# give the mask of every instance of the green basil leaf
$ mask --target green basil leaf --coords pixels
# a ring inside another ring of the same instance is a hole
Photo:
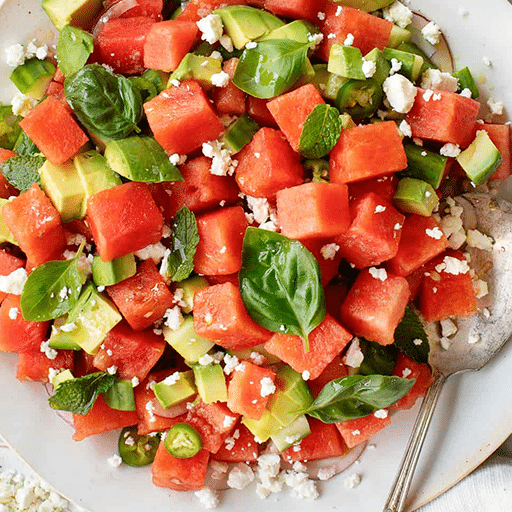
[[[23,288],[21,299],[21,308],[24,319],[30,321],[44,321],[54,319],[70,311],[78,301],[83,284],[78,265],[78,261],[83,249],[83,243],[73,259],[64,261],[52,261],[42,264],[31,272]]]
[[[430,349],[428,336],[418,313],[412,308],[408,306],[405,311],[404,316],[395,331],[394,336],[396,346],[407,355],[419,363],[428,363]]]
[[[407,379],[393,376],[373,375],[364,376],[360,375],[354,375],[333,380],[326,384],[310,407],[303,412],[320,420],[325,423],[335,423],[363,417],[373,413],[380,409],[388,407],[407,394],[414,384],[416,379]]]
[[[315,107],[305,120],[299,141],[298,152],[303,156],[307,158],[316,159],[321,158],[329,153],[337,142],[342,132],[342,122],[338,109],[326,104],[320,104]]]
[[[80,70],[86,63],[94,48],[93,36],[90,34],[76,27],[69,25],[65,25],[60,32],[57,45],[56,54],[57,61],[60,69],[66,77]]]
[[[252,96],[266,99],[275,97],[289,90],[304,71],[308,50],[313,43],[303,43],[286,39],[274,39],[258,42],[255,48],[245,49],[242,54],[237,65],[232,81],[240,89]]]
[[[179,282],[187,278],[192,272],[194,268],[194,258],[199,240],[197,224],[194,214],[184,205],[176,214],[173,223],[171,227],[173,232],[172,249],[167,261],[167,271],[168,275],[172,281]]]
[[[40,176],[38,171],[44,163],[46,159],[42,156],[26,155],[22,156],[15,156],[0,164],[0,171],[10,184],[22,192],[26,191],[35,183],[40,183]]]
[[[323,321],[326,313],[326,308],[319,266],[317,260],[299,241],[290,239],[276,233],[257,228],[248,227],[244,238],[242,254],[242,267],[239,273],[240,290],[245,307],[252,318],[260,325],[273,332],[300,335],[303,339],[307,350],[309,350],[308,334]]]
[[[364,375],[371,375],[375,374],[388,375],[392,374],[397,358],[398,352],[397,348],[394,344],[383,346],[375,342],[371,342],[367,340],[360,338],[360,348],[364,355],[363,361],[359,368],[359,374]]]
[[[50,406],[54,409],[70,411],[75,414],[86,415],[92,408],[99,394],[107,392],[113,385],[116,380],[116,375],[111,375],[106,372],[96,372],[82,377],[68,380],[61,382],[57,388],[54,395],[49,398]]]
[[[141,95],[138,89],[126,78],[121,75],[112,74],[99,64],[91,64],[85,66],[76,73],[66,78],[64,86],[67,100],[82,124],[90,131],[101,137],[109,139],[120,139],[126,137],[133,132],[140,132],[137,123],[141,120],[143,112]]]

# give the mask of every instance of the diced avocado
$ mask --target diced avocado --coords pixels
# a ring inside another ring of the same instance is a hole
[[[253,118],[246,113],[245,113],[235,121],[227,130],[224,136],[220,140],[225,143],[225,147],[233,153],[237,153],[251,141],[253,137],[259,129],[259,126]]]
[[[348,79],[337,74],[328,72],[329,74],[326,81],[324,90],[321,93],[322,97],[331,101],[335,101],[342,86],[348,81]]]
[[[363,61],[361,50],[357,47],[341,45],[342,44],[333,44],[331,48],[327,67],[328,71],[349,79],[365,80],[366,77],[362,69]]]
[[[242,5],[234,5],[212,11],[221,17],[225,31],[232,41],[236,49],[243,49],[248,42],[257,40],[272,31],[285,25],[279,18],[265,11],[251,7]]]
[[[219,364],[198,365],[193,365],[193,372],[198,393],[204,403],[223,402],[227,402],[227,390],[226,381],[223,369]]]
[[[305,20],[295,20],[270,32],[259,38],[258,41],[273,39],[288,39],[303,43],[308,43],[310,40],[310,36],[319,32],[317,27],[311,23]]]
[[[103,190],[122,184],[121,177],[111,169],[105,157],[95,150],[90,150],[74,157],[73,162],[82,184],[85,194],[86,199],[95,194]]]
[[[165,409],[183,402],[193,397],[198,393],[194,383],[193,371],[190,370],[185,372],[178,372],[179,378],[175,381],[174,374],[160,382],[156,383],[153,387],[153,391],[161,406]]]
[[[81,350],[81,348],[74,339],[72,332],[77,328],[76,324],[68,321],[68,316],[67,314],[55,319],[52,328],[51,334],[49,340],[49,347],[54,349],[71,350]]]
[[[294,421],[271,436],[272,440],[280,452],[299,442],[311,433],[308,421],[305,415],[299,415]]]
[[[173,330],[166,326],[163,327],[163,334],[166,341],[189,363],[195,363],[214,346],[214,342],[204,339],[195,333],[192,316],[185,316],[183,322],[178,329]]]
[[[372,77],[373,81],[374,80],[381,86],[388,77],[391,69],[391,66],[387,59],[384,56],[382,50],[375,48],[363,57],[367,61],[375,62],[376,66],[376,70]]]
[[[2,212],[3,206],[9,202],[8,199],[0,198],[0,243],[8,242],[18,246],[18,243],[6,223]]]
[[[300,413],[301,409],[295,401],[282,391],[277,390],[271,397],[267,405],[267,408],[275,419],[282,427],[286,427],[295,420]]]
[[[339,4],[354,8],[367,12],[372,12],[383,8],[390,4],[395,0],[336,0],[338,4]]]
[[[418,46],[414,43],[406,41],[399,44],[396,49],[410,53],[413,53],[422,57],[424,62],[423,61],[422,73],[427,69],[433,68],[438,70],[438,67],[432,62],[424,51]]]
[[[399,73],[403,75],[411,81],[416,82],[420,76],[422,72],[424,62],[422,57],[413,53],[411,53],[391,48],[383,48],[383,54],[386,59],[391,62],[392,59],[395,59],[402,64]]]
[[[432,186],[428,183],[422,180],[407,177],[400,180],[394,198],[394,202],[398,209],[403,212],[416,214],[424,216],[431,216],[434,209],[439,202],[438,196]]]
[[[75,342],[86,352],[90,354],[96,354],[103,341],[114,326],[122,320],[122,317],[112,301],[98,293],[95,287],[92,283],[88,283],[82,290],[79,300],[68,316],[69,322],[76,324],[76,328],[70,331]]]
[[[41,5],[59,32],[65,25],[71,25],[86,29],[90,28],[93,20],[101,9],[103,4],[102,0],[42,0]]]
[[[19,116],[13,114],[12,108],[10,105],[2,106],[0,104],[0,147],[12,150],[20,134],[21,130],[18,123],[22,118]]]
[[[449,158],[436,152],[430,151],[414,144],[404,144],[404,148],[407,158],[407,169],[399,173],[399,177],[409,177],[423,180],[430,184],[434,189],[438,189],[447,170],[447,166],[449,162]]]
[[[48,60],[40,60],[34,57],[26,61],[14,69],[10,75],[10,79],[18,89],[19,91],[36,99],[42,99],[49,84],[56,70],[55,66]]]
[[[95,256],[92,263],[92,274],[94,283],[98,286],[109,286],[117,283],[136,274],[136,263],[134,254],[132,253],[114,259],[108,262],[103,261],[100,256]]]
[[[133,386],[132,382],[129,380],[117,380],[113,385],[103,396],[107,405],[112,409],[123,411],[135,411],[136,409]]]
[[[478,99],[480,95],[479,89],[468,67],[465,67],[452,74],[458,81],[459,86],[458,89],[458,93],[465,89],[469,89],[471,92],[471,97],[474,99]]]
[[[258,420],[256,420],[243,416],[241,421],[256,438],[258,441],[263,442],[267,441],[270,437],[278,432],[282,427],[276,419],[272,416],[268,410],[264,410],[262,417]]]
[[[222,70],[222,63],[220,59],[196,55],[192,53],[188,53],[181,61],[177,69],[172,72],[169,79],[168,86],[172,85],[170,81],[192,79],[200,83],[203,88],[207,90],[213,88],[212,79],[212,75],[220,73]]]
[[[47,159],[39,170],[43,190],[50,198],[53,204],[59,213],[63,221],[66,222],[84,217],[86,212],[85,191],[80,177],[74,165],[73,161],[68,161],[58,166],[51,164]]]
[[[69,369],[66,369],[56,374],[51,381],[51,383],[54,387],[55,389],[63,382],[74,379],[74,377],[72,373]]]
[[[194,276],[186,279],[176,284],[175,298],[177,290],[182,290],[182,296],[180,300],[180,306],[183,312],[188,314],[193,310],[194,296],[196,292],[209,286],[208,280],[202,276]]]
[[[87,62],[89,57],[93,51],[94,47],[94,43],[92,35],[76,27],[69,25],[64,26],[59,35],[56,52],[57,61],[60,69],[66,77],[80,70]]]
[[[476,185],[481,185],[487,181],[503,161],[501,154],[485,130],[478,131],[475,139],[467,148],[458,155],[456,159],[472,182]]]
[[[402,28],[396,25],[393,25],[391,31],[388,42],[387,46],[390,48],[396,48],[403,43],[407,43],[411,40],[412,34],[408,29]]]

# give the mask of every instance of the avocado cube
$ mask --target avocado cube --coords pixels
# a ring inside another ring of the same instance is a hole
[[[222,70],[222,65],[221,60],[210,57],[196,55],[192,53],[188,53],[181,61],[178,67],[170,76],[168,86],[170,86],[172,81],[177,80],[179,81],[189,79],[193,79],[200,83],[202,87],[208,90],[213,88],[212,79],[212,75],[220,73]]]
[[[185,372],[178,372],[157,383],[153,387],[153,391],[161,406],[165,409],[183,402],[193,397],[198,393],[194,381],[193,371],[190,370]]]
[[[301,374],[297,372],[287,365],[283,365],[276,371],[276,384],[277,388],[291,399],[297,405],[302,408],[307,408],[312,403],[314,399],[308,387]]]
[[[223,402],[228,402],[226,381],[223,369],[219,364],[209,364],[207,365],[194,365],[193,370],[196,385],[198,393],[204,403]]]
[[[318,33],[318,28],[311,23],[305,20],[295,20],[272,31],[257,39],[260,41],[271,39],[288,39],[303,43],[308,43],[312,34]]]
[[[107,405],[112,409],[123,411],[135,411],[136,409],[133,386],[132,382],[129,380],[117,380],[108,391],[104,393],[104,399]]]
[[[95,17],[102,7],[102,0],[42,0],[41,6],[47,14],[59,32],[64,26],[68,24],[86,29],[90,28]]]
[[[51,80],[56,70],[55,66],[47,59],[41,60],[35,57],[26,61],[14,69],[10,75],[10,79],[21,93],[28,95],[38,100],[42,99]]]
[[[52,378],[51,383],[54,387],[54,389],[58,389],[56,388],[63,382],[74,379],[74,377],[72,373],[69,369],[67,369],[58,373]]]
[[[270,437],[278,432],[282,427],[278,421],[272,416],[268,410],[264,410],[262,417],[258,420],[256,420],[243,416],[241,421],[256,438],[258,441],[263,442],[267,441]]]
[[[366,78],[362,68],[363,62],[362,54],[360,48],[338,44],[333,44],[330,51],[328,63],[328,71],[349,79],[365,80]]]
[[[188,314],[192,312],[193,308],[194,300],[194,296],[196,292],[200,290],[209,286],[208,280],[202,276],[194,276],[186,279],[176,284],[175,298],[177,296],[178,290],[181,290],[182,298],[181,296],[180,306],[183,312]]]
[[[305,415],[299,415],[294,421],[271,436],[272,440],[280,452],[299,442],[311,433],[308,421]]]
[[[422,180],[407,177],[400,180],[395,194],[393,198],[394,202],[399,210],[406,213],[410,213],[425,216],[430,216],[436,206],[439,202],[438,196],[432,186],[428,183]]]
[[[69,350],[81,350],[81,346],[76,343],[72,332],[77,328],[76,324],[68,321],[68,316],[67,314],[55,319],[53,324],[49,341],[49,347],[54,349]]]
[[[131,253],[114,259],[108,262],[103,261],[100,256],[95,256],[92,263],[92,274],[94,282],[97,286],[111,286],[136,274],[136,263],[134,254]]]

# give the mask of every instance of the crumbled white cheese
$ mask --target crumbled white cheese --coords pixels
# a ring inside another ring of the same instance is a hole
[[[284,480],[287,486],[291,488],[292,495],[298,499],[314,499],[318,498],[319,494],[314,481],[310,479],[308,474],[304,471],[289,470],[284,473]]]
[[[468,273],[470,269],[468,264],[466,260],[461,260],[457,258],[450,256],[445,256],[443,260],[440,264],[436,265],[435,270],[440,273],[443,272],[454,275],[458,275]]]
[[[467,231],[467,237],[466,241],[468,246],[487,251],[492,251],[494,242],[492,238],[484,234],[477,230],[471,229]]]
[[[325,14],[324,12],[318,12],[317,15],[318,19],[321,21],[325,20],[326,15]]]
[[[224,49],[228,52],[233,52],[234,48],[232,40],[228,35],[223,35],[219,38],[219,42]]]
[[[461,151],[459,145],[451,143],[447,143],[441,147],[440,151],[440,155],[449,157],[453,157],[455,158],[459,155]]]
[[[276,390],[276,387],[274,383],[270,377],[263,377],[260,382],[260,395],[261,397],[265,397],[274,394]]]
[[[374,412],[374,416],[379,419],[384,419],[388,417],[388,410],[384,409],[380,409]]]
[[[25,51],[23,45],[19,44],[13,44],[5,49],[6,62],[8,66],[12,67],[16,67],[23,64],[25,60]]]
[[[427,235],[428,236],[434,239],[439,240],[442,238],[443,234],[443,233],[439,227],[435,226],[431,229],[427,228],[425,231]]]
[[[219,15],[213,14],[209,14],[195,23],[198,27],[201,32],[201,39],[206,41],[210,44],[214,44],[219,40],[223,33],[223,24],[222,19]]]
[[[406,378],[412,374],[412,370],[409,368],[405,368],[402,372],[402,377],[405,378]]]
[[[308,33],[308,41],[314,43],[315,46],[319,45],[322,41],[324,37],[325,36],[321,33],[317,33],[311,34],[313,33]]]
[[[402,113],[406,113],[410,111],[414,103],[417,89],[414,84],[401,74],[394,74],[386,79],[383,85],[383,89],[392,108],[397,112]]]
[[[301,375],[304,381],[308,381],[310,378],[310,372],[308,370],[304,370]]]
[[[339,244],[334,243],[330,243],[323,246],[322,247],[320,251],[322,256],[325,260],[334,260],[335,257],[337,252],[340,248]]]
[[[412,137],[412,129],[409,123],[404,119],[405,120],[402,120],[398,128],[404,137]]]
[[[395,58],[392,58],[391,61],[391,66],[389,75],[391,76],[400,71],[402,67],[402,62]]]
[[[374,211],[375,214],[381,213],[385,211],[386,211],[386,207],[382,205],[377,205]]]
[[[131,383],[133,388],[137,387],[140,383],[140,381],[138,377],[134,376],[131,380]]]
[[[220,71],[219,73],[212,74],[211,79],[211,83],[216,87],[226,87],[228,84],[230,79],[229,74],[224,71]]]
[[[121,457],[117,454],[115,454],[113,455],[107,459],[108,462],[111,467],[115,468],[119,467],[122,463],[123,462]]]
[[[9,309],[8,315],[11,320],[16,320],[17,317],[19,313],[19,309],[17,307],[13,307]]]
[[[456,92],[458,89],[458,80],[449,73],[443,72],[437,69],[432,68],[425,71],[422,76],[421,86],[423,89],[442,90],[452,92]]]
[[[209,354],[207,353],[205,354],[199,358],[198,363],[202,366],[206,366],[213,363],[215,361],[213,357]]]
[[[57,357],[58,353],[55,349],[49,347],[50,340],[46,340],[41,343],[40,348],[40,352],[44,353],[48,359],[53,360]]]
[[[438,25],[432,21],[431,21],[422,28],[421,32],[424,39],[433,45],[439,44],[441,37],[441,31]]]
[[[481,279],[476,277],[476,278],[472,279],[472,283],[476,298],[479,299],[489,294],[489,290],[487,282]]]
[[[346,46],[352,46],[354,42],[354,37],[352,33],[348,33],[344,41],[343,45]]]
[[[366,78],[372,78],[375,73],[377,68],[376,67],[376,62],[371,60],[367,60],[363,58],[362,71]]]
[[[451,346],[451,342],[452,343],[450,339],[446,337],[441,337],[440,340],[441,347],[445,350],[449,350]]]
[[[328,480],[337,474],[337,471],[335,466],[331,466],[323,468],[322,468],[318,471],[317,476],[320,481],[324,481]]]
[[[159,264],[163,259],[166,253],[167,248],[160,242],[149,245],[139,250],[134,253],[137,258],[144,260],[152,259],[155,264]]]
[[[460,93],[461,96],[468,98],[472,98],[472,91],[468,88],[464,88]]]
[[[255,475],[253,471],[250,466],[244,463],[237,463],[232,469],[229,473],[227,483],[230,488],[241,490],[248,486],[248,485],[254,481]]]
[[[238,162],[236,160],[232,160],[229,150],[223,147],[225,145],[220,141],[212,141],[207,143],[202,143],[202,151],[205,156],[212,159],[212,164],[210,170],[211,174],[219,176],[233,175]]]
[[[413,14],[411,10],[407,6],[402,3],[398,1],[394,1],[393,3],[388,6],[383,8],[383,14],[385,19],[394,23],[400,27],[405,28],[411,24]]]
[[[187,159],[187,155],[179,155],[177,152],[169,156],[169,161],[175,166],[184,164],[185,163]]]
[[[180,372],[179,371],[175,371],[175,372],[168,376],[162,381],[165,385],[169,385],[169,386],[177,383],[181,378]]]
[[[118,369],[116,365],[113,365],[107,368],[107,373],[111,375],[115,375]]]
[[[486,56],[483,56],[482,59],[483,62],[486,66],[491,67],[492,67],[492,63],[490,59]]]
[[[344,364],[353,368],[358,368],[362,363],[364,359],[364,355],[360,348],[360,342],[359,338],[355,337],[351,342],[349,346],[345,356],[343,360]]]
[[[194,492],[195,496],[199,499],[200,503],[204,508],[208,509],[212,509],[217,507],[219,503],[219,495],[217,491],[215,491],[208,487],[204,487],[204,488]]]
[[[239,364],[239,360],[237,356],[228,354],[226,353],[223,359],[223,360],[225,364],[224,368],[224,372],[226,375],[230,375],[235,369]]]
[[[458,330],[457,326],[451,319],[447,318],[445,319],[440,320],[441,332],[442,336],[448,338],[454,335]]]
[[[480,334],[476,333],[471,333],[468,337],[468,341],[467,339],[468,344],[473,344],[478,343],[481,339],[481,338]]]
[[[249,41],[251,42],[246,43],[245,48],[248,49],[255,49],[257,47],[257,43],[253,41]]]
[[[180,308],[177,306],[166,310],[163,316],[164,320],[164,325],[168,326],[172,330],[176,330],[180,327],[184,320]]]
[[[345,487],[350,488],[354,488],[360,484],[362,478],[360,474],[358,473],[353,473],[345,479],[344,483]]]
[[[490,108],[491,114],[496,115],[502,115],[504,110],[504,106],[502,102],[498,101],[494,101],[492,97],[487,100],[487,104]]]
[[[369,270],[370,275],[374,278],[383,282],[386,281],[387,277],[387,273],[385,269],[383,268],[370,267]]]

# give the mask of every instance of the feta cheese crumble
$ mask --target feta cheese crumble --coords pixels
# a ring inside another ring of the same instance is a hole
[[[443,272],[453,275],[465,274],[469,272],[470,270],[469,266],[466,260],[461,260],[457,258],[450,256],[446,256],[440,264],[436,265],[435,270],[440,273]]]
[[[212,509],[217,507],[219,503],[219,494],[215,491],[208,487],[204,488],[194,492],[195,496],[199,499],[200,503],[204,508],[208,509]]]
[[[263,377],[260,382],[260,395],[261,397],[265,397],[274,394],[276,390],[276,387],[274,383],[270,377]]]
[[[393,110],[400,113],[408,113],[411,109],[415,101],[417,88],[414,84],[401,74],[395,74],[390,76],[384,81],[383,88],[385,94]]]
[[[441,31],[438,25],[431,20],[428,24],[423,27],[421,31],[422,35],[426,41],[433,45],[439,44],[441,36]]]
[[[119,467],[122,463],[123,462],[121,457],[117,454],[115,454],[113,455],[107,459],[108,462],[111,467],[115,468]]]
[[[387,273],[385,269],[383,268],[370,267],[369,270],[370,275],[374,278],[379,280],[383,282],[386,281],[387,277]]]
[[[393,3],[388,6],[383,8],[383,14],[385,19],[394,23],[400,27],[405,28],[411,24],[413,14],[410,8],[398,1],[394,1]]]
[[[364,355],[360,348],[360,340],[356,336],[351,342],[349,346],[345,356],[343,360],[344,364],[353,368],[359,368],[362,363],[364,359]]]
[[[360,483],[362,479],[361,475],[358,473],[353,473],[345,479],[344,483],[345,487],[349,488],[353,488],[357,487]]]
[[[212,159],[212,162],[210,170],[211,174],[218,176],[222,176],[233,175],[238,162],[231,159],[231,155],[228,149],[224,148],[223,142],[219,141],[212,141],[202,144],[202,152],[204,156]]]
[[[343,43],[344,46],[352,46],[354,42],[354,37],[352,33],[348,33]]]
[[[216,87],[226,87],[228,84],[230,79],[229,74],[224,71],[220,71],[219,73],[213,74],[212,73],[211,80],[212,84]]]
[[[440,152],[439,150],[440,155],[450,157],[456,158],[460,153],[461,152],[460,147],[456,144],[451,143],[447,143],[441,147]]]
[[[220,16],[215,14],[210,14],[196,22],[196,24],[201,32],[201,39],[208,42],[210,44],[214,44],[219,40],[223,33],[223,24],[222,20]]]
[[[334,260],[335,257],[337,252],[340,248],[339,244],[334,243],[330,243],[323,246],[320,251],[322,256],[325,260]]]
[[[363,58],[362,70],[366,78],[371,78],[376,72],[376,63],[375,61],[367,60]]]
[[[403,135],[405,137],[412,137],[412,129],[409,123],[404,119],[405,120],[402,120],[399,126],[399,130]]]
[[[498,101],[494,101],[492,97],[487,100],[487,104],[489,107],[492,115],[502,115],[504,110],[504,106],[502,102]]]
[[[452,92],[457,92],[458,88],[458,80],[449,73],[442,72],[437,69],[429,69],[424,72],[422,76],[421,87],[425,89],[442,90]]]

